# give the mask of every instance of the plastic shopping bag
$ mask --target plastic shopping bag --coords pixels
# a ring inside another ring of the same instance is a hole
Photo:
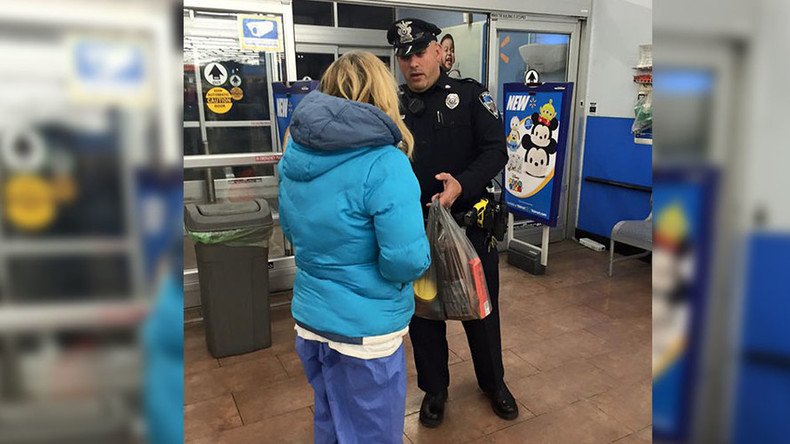
[[[414,283],[416,304],[415,311],[416,315],[427,319],[444,320],[448,319],[459,320],[482,319],[492,311],[481,261],[463,230],[455,221],[447,209],[443,208],[437,200],[430,207],[426,230],[431,249],[432,262],[427,272]]]

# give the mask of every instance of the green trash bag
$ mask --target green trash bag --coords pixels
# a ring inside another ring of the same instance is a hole
[[[271,238],[272,228],[268,226],[260,226],[256,227],[249,227],[229,230],[210,232],[196,232],[187,230],[189,236],[194,243],[209,244],[220,244],[232,247],[247,247],[247,246],[268,248],[269,239]]]
[[[638,99],[634,108],[635,119],[632,125],[632,133],[637,134],[652,129],[652,92],[649,91]]]

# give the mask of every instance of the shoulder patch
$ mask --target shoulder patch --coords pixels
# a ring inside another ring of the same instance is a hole
[[[494,100],[488,91],[485,91],[479,95],[479,99],[481,103],[494,117],[499,118],[499,114]]]

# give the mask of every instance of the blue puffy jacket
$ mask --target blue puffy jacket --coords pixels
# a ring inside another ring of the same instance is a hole
[[[361,338],[392,333],[407,326],[414,310],[413,281],[426,270],[431,260],[420,207],[420,189],[407,157],[393,145],[401,140],[401,134],[391,119],[379,109],[371,105],[339,98],[314,91],[304,98],[295,111],[290,128],[290,138],[278,168],[280,176],[279,201],[280,226],[295,249],[297,270],[292,301],[292,315],[299,325],[320,335],[340,342],[361,343]]]

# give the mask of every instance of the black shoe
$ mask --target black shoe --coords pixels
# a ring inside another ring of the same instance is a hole
[[[431,428],[439,427],[443,419],[444,409],[447,398],[447,392],[446,390],[440,393],[436,394],[425,393],[421,406],[419,417],[420,422],[425,426]]]
[[[493,393],[487,393],[491,401],[492,408],[495,414],[501,418],[507,420],[513,420],[519,416],[518,406],[514,397],[506,387],[504,387]]]

